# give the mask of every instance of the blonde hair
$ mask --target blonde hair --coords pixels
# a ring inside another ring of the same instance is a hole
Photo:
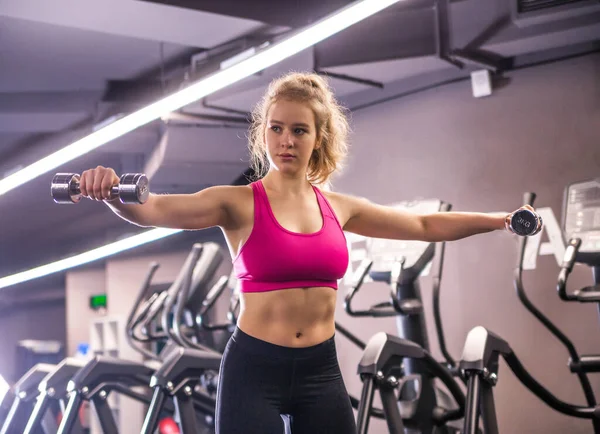
[[[264,140],[264,134],[269,110],[273,103],[281,99],[285,99],[308,103],[313,111],[315,118],[317,137],[317,143],[321,145],[314,150],[309,161],[307,175],[309,182],[316,184],[326,184],[336,170],[341,169],[348,150],[347,138],[349,131],[349,123],[344,108],[337,102],[329,85],[325,79],[315,73],[300,73],[294,72],[274,80],[270,84],[266,93],[253,110],[249,141],[250,160],[251,166],[254,170],[257,178],[263,177],[267,172],[269,167]]]

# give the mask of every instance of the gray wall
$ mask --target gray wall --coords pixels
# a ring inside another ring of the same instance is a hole
[[[26,308],[22,307],[11,310],[3,310],[0,315],[0,356],[0,374],[11,383],[17,380],[16,347],[18,342],[25,339],[42,340],[55,340],[64,343],[66,332],[65,309],[64,301],[39,304]]]
[[[77,350],[77,346],[82,343],[90,343],[90,327],[93,322],[102,316],[101,312],[92,310],[89,305],[89,300],[91,296],[106,293],[106,272],[104,268],[83,268],[67,272],[65,277],[66,305],[66,321],[67,331],[66,336],[67,356],[74,356]]]
[[[559,219],[563,190],[567,183],[600,175],[600,54],[512,72],[510,84],[484,99],[473,99],[468,81],[440,87],[358,111],[353,114],[354,134],[350,160],[344,174],[334,181],[334,190],[363,196],[382,204],[411,199],[436,197],[452,203],[454,211],[512,211],[521,205],[523,191],[533,191],[538,194],[537,207],[551,207]],[[442,287],[442,317],[450,353],[459,358],[467,332],[476,325],[488,327],[509,341],[517,355],[534,376],[561,399],[580,404],[585,403],[579,384],[566,367],[568,354],[520,304],[513,288],[512,271],[516,256],[516,241],[506,233],[496,232],[448,243]],[[558,267],[553,256],[539,257],[537,269],[525,273],[525,284],[534,302],[572,338],[581,353],[600,353],[598,321],[594,306],[559,302],[555,289]],[[516,380],[506,365],[502,362],[496,400],[501,433],[588,433],[592,425],[557,414],[539,401]],[[364,339],[381,330],[394,334],[395,326],[393,319],[351,319],[342,309],[340,292],[338,320]],[[338,338],[343,372],[351,393],[359,396],[360,384],[355,373],[359,355],[343,338]],[[386,296],[387,289],[370,282],[361,296],[368,304]],[[590,283],[590,271],[580,267],[573,273],[572,288]],[[429,309],[431,302],[431,279],[423,278],[423,298]],[[428,324],[432,350],[439,357],[432,318],[429,314]],[[374,423],[371,432],[386,432],[382,424]],[[593,378],[593,387],[600,392],[600,380]]]

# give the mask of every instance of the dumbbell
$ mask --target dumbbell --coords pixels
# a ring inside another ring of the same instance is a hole
[[[543,224],[541,216],[535,212],[525,208],[521,208],[510,215],[507,223],[509,230],[515,234],[521,236],[533,236],[541,231]]]
[[[145,174],[133,173],[122,174],[120,178],[119,184],[111,188],[111,199],[118,197],[121,202],[125,204],[142,204],[146,202],[149,196],[149,184],[148,179]],[[52,180],[51,189],[51,194],[55,202],[61,204],[78,203],[82,197],[80,189],[80,175],[72,173],[57,173]]]

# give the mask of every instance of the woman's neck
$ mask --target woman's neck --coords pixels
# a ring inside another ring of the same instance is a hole
[[[267,188],[278,193],[283,193],[295,195],[300,195],[312,190],[311,184],[305,177],[297,176],[286,176],[281,174],[280,172],[270,171],[262,178],[263,185]]]

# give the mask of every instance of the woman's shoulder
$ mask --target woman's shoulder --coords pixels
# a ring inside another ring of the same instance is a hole
[[[364,200],[364,198],[354,195],[346,193],[337,192],[329,190],[320,190],[327,200],[331,202],[339,203],[340,205],[344,204],[348,205]]]
[[[337,192],[329,190],[321,190],[323,195],[331,205],[342,227],[343,227],[348,220],[355,214],[357,209],[365,199],[361,197],[345,193]]]
[[[249,183],[248,185],[233,185],[223,186],[223,193],[227,196],[228,202],[237,203],[251,201],[253,200],[253,191],[252,187]]]

